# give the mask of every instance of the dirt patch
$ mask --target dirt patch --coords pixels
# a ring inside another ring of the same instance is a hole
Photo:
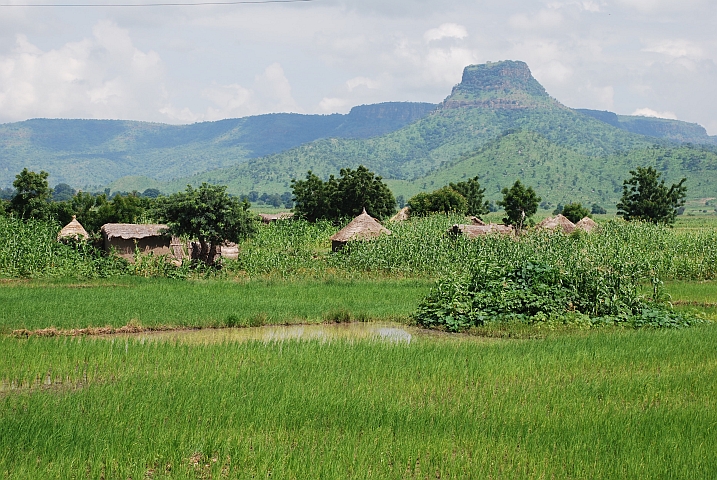
[[[109,335],[116,334],[127,334],[148,332],[178,330],[187,330],[187,327],[157,326],[147,327],[131,324],[119,327],[106,326],[102,327],[91,327],[76,329],[58,329],[54,327],[32,330],[23,329],[13,330],[10,336],[18,338],[36,337],[83,336]]]

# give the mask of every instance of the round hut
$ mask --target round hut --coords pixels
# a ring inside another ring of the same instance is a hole
[[[564,233],[569,234],[575,229],[575,225],[567,218],[561,214],[559,214],[554,217],[549,217],[540,222],[536,224],[536,228],[541,229],[554,230],[559,229],[563,231]]]
[[[575,226],[576,229],[579,229],[589,233],[598,227],[598,225],[595,221],[588,217],[585,217],[579,221]]]
[[[383,234],[391,234],[391,231],[382,226],[377,220],[371,217],[364,208],[362,213],[351,221],[348,225],[331,237],[332,245],[332,251],[336,252],[342,248],[348,241],[355,240],[365,240],[377,237]]]
[[[59,241],[63,239],[86,240],[89,238],[89,234],[77,220],[74,214],[71,221],[67,225],[62,228],[58,234],[57,239]]]

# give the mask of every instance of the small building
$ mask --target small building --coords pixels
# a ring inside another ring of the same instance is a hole
[[[471,239],[478,237],[492,234],[509,235],[514,233],[513,227],[500,224],[489,223],[489,224],[480,225],[470,224],[454,224],[448,231],[449,234],[457,235],[461,234],[466,236]]]
[[[77,220],[74,214],[71,221],[67,225],[62,228],[58,234],[57,238],[58,242],[64,239],[85,240],[89,239],[89,235],[82,225]]]
[[[136,249],[143,254],[153,253],[155,255],[169,255],[180,261],[183,257],[183,247],[179,239],[166,233],[167,225],[161,224],[106,224],[101,227],[104,244],[104,248],[107,252],[113,247],[119,256],[133,263]]]
[[[576,225],[575,223],[575,229],[582,230],[589,233],[598,228],[598,224],[595,221],[588,217],[584,217],[584,218],[580,220]]]
[[[268,214],[264,213],[258,214],[262,223],[267,224],[280,220],[283,220],[293,218],[294,213],[290,212],[280,212],[276,214]]]
[[[341,249],[348,241],[355,240],[366,240],[378,237],[383,234],[391,235],[391,231],[382,226],[378,221],[369,215],[364,209],[362,213],[352,220],[348,225],[331,237],[332,245],[332,251],[336,252]]]
[[[549,217],[535,225],[537,229],[541,229],[554,230],[559,229],[568,234],[575,230],[575,225],[567,218],[561,214],[559,214],[554,217]]]

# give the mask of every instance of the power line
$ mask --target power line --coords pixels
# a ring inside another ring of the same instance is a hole
[[[287,3],[301,3],[312,2],[316,0],[243,0],[241,1],[188,2],[168,3],[157,3],[127,4],[121,3],[103,4],[94,3],[82,4],[0,4],[0,7],[57,7],[61,8],[84,7],[167,7],[190,6],[221,6],[249,4],[264,4]]]

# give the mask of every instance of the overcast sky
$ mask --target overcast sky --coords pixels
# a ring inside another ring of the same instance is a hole
[[[392,101],[441,102],[460,79],[465,65],[509,59],[525,61],[550,94],[567,106],[665,117],[700,123],[713,135],[717,134],[717,1],[713,0],[316,0],[297,3],[174,7],[0,7],[0,123],[39,117],[147,120],[168,123],[188,123],[273,112],[346,113],[354,105]],[[90,0],[0,0],[0,4],[27,4],[94,3]],[[160,3],[164,0],[110,0],[114,3]]]

